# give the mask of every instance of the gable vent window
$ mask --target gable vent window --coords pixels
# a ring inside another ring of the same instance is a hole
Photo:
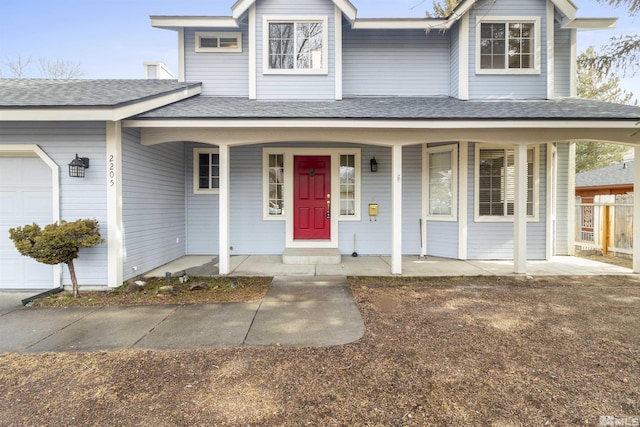
[[[195,52],[242,52],[242,37],[241,33],[214,33],[196,32],[195,37]]]

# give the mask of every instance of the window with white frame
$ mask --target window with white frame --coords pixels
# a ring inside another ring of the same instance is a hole
[[[275,154],[268,154],[268,216],[280,216],[284,215],[285,199],[284,188],[284,155],[279,153]]]
[[[194,148],[193,162],[194,178],[194,193],[199,194],[215,194],[219,193],[219,150],[211,148]]]
[[[238,32],[195,32],[195,52],[242,52],[242,34]]]
[[[264,30],[265,34],[264,61],[264,73],[277,74],[295,73],[306,74],[327,74],[327,47],[328,42],[327,35],[327,18],[299,19],[279,19],[272,17],[265,17]]]
[[[427,147],[426,164],[427,208],[427,215],[430,220],[454,220],[457,216],[457,146],[453,145],[433,147]]]
[[[477,27],[476,73],[503,73],[536,74],[540,72],[539,66],[540,60],[539,56],[540,32],[540,19],[536,17],[512,18],[493,18],[484,17]]]
[[[356,156],[353,154],[340,154],[340,216],[356,216],[356,185],[357,181],[356,166]]]
[[[516,174],[515,163],[515,150],[493,147],[478,147],[476,151],[476,219],[497,219],[513,217],[515,204],[515,178]],[[527,216],[534,219],[538,218],[536,201],[538,192],[538,150],[534,148],[527,148],[527,200],[526,204]]]

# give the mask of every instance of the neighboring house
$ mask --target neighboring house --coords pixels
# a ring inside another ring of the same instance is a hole
[[[621,163],[594,170],[577,173],[575,184],[576,189],[575,193],[577,197],[581,197],[582,203],[592,203],[595,195],[612,195],[632,193],[634,188],[634,160]]]
[[[514,261],[514,272],[525,273],[527,259],[540,260],[573,252],[574,140],[597,140],[638,145],[640,108],[575,99],[576,30],[611,27],[616,19],[576,19],[576,7],[568,0],[466,0],[446,19],[360,19],[348,0],[238,0],[227,17],[153,16],[152,26],[175,31],[179,45],[178,80],[124,81],[120,80],[76,81],[0,80],[0,237],[0,286],[28,288],[70,283],[67,274],[19,257],[6,237],[6,228],[27,223],[91,217],[99,219],[107,244],[83,251],[76,268],[84,286],[119,286],[123,281],[187,254],[218,255],[220,274],[228,274],[231,254],[295,254],[296,249],[321,248],[328,252],[351,254],[355,235],[360,255],[390,255],[392,273],[402,274],[402,255],[417,254],[460,259],[505,259]],[[84,178],[70,178],[67,165],[77,155],[91,159]]]

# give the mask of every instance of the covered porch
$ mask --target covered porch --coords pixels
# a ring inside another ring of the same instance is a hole
[[[283,264],[281,256],[253,256],[240,255],[230,257],[230,276],[282,276],[299,275],[303,276],[328,275],[367,276],[391,276],[391,256],[361,256],[357,257],[343,256],[341,264],[323,264],[297,265]],[[433,257],[402,256],[402,266],[403,276],[410,277],[481,276],[507,276],[516,275],[513,271],[513,260],[458,260]],[[629,275],[634,273],[631,269],[572,256],[556,256],[549,260],[527,261],[526,267],[528,276],[586,276],[609,275]],[[180,274],[185,271],[191,275],[210,275],[214,276],[219,274],[217,257],[210,255],[202,256],[185,256],[149,272],[144,276],[155,277],[164,277],[168,271],[173,275]]]

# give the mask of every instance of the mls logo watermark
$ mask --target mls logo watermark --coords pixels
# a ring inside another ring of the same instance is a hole
[[[640,427],[640,416],[600,416],[599,421],[599,426],[604,427]]]

